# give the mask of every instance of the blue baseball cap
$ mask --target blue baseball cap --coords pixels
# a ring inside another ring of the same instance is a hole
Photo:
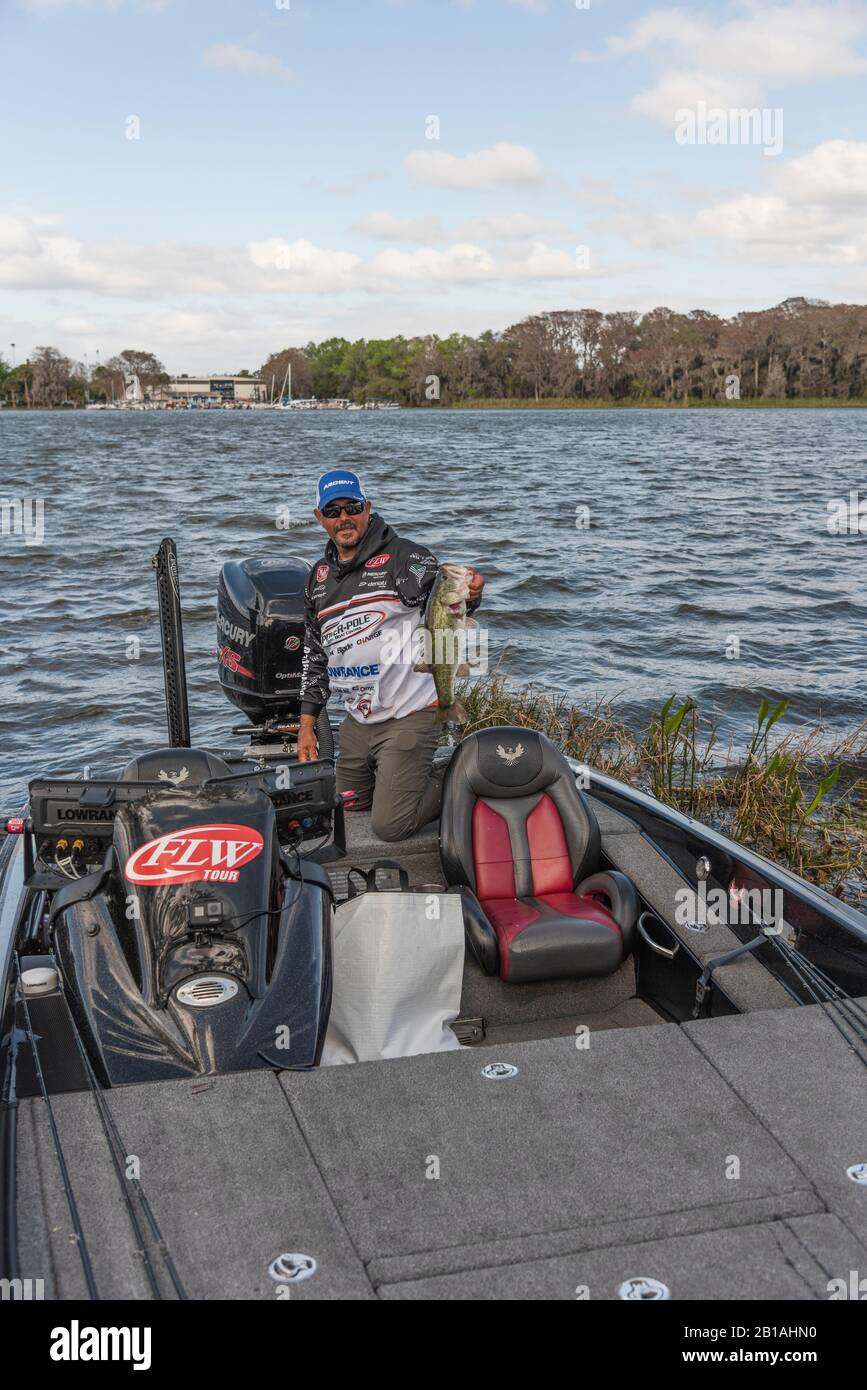
[[[336,499],[350,499],[362,502],[367,501],[359,476],[354,472],[342,469],[323,472],[318,481],[318,506],[320,510],[330,502]]]

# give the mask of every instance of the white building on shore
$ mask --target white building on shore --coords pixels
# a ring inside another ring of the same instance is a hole
[[[268,392],[264,379],[250,376],[213,376],[207,377],[182,375],[170,379],[166,386],[151,397],[166,402],[209,404],[233,403],[256,404],[267,402]]]

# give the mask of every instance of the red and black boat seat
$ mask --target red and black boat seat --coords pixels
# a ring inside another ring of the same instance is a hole
[[[599,870],[601,851],[598,823],[565,757],[545,735],[515,726],[485,729],[464,739],[451,760],[444,781],[440,828],[440,852],[447,881],[462,895],[468,944],[484,970],[511,983],[612,974],[632,951],[639,904],[635,887],[623,873]]]

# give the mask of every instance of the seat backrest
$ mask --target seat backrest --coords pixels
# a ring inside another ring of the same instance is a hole
[[[232,776],[232,770],[222,758],[205,750],[190,748],[166,748],[139,756],[128,763],[121,774],[121,781],[127,782],[142,781],[164,781],[168,787],[182,788],[198,786],[212,779]]]
[[[440,827],[440,851],[448,883],[468,885],[480,900],[532,896],[569,891],[598,865],[601,837],[593,811],[575,783],[575,776],[565,757],[547,737],[535,731],[509,726],[486,729],[467,736],[454,754],[444,780]]]

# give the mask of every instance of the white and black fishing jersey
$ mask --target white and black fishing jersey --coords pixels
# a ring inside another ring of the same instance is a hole
[[[301,687],[301,714],[318,714],[332,691],[340,695],[349,714],[360,722],[373,723],[410,714],[438,703],[432,676],[412,669],[419,650],[414,635],[423,621],[423,610],[438,571],[438,561],[429,549],[399,536],[374,512],[359,547],[350,561],[342,565],[332,542],[328,543],[324,557],[312,567],[306,586],[306,624]]]

